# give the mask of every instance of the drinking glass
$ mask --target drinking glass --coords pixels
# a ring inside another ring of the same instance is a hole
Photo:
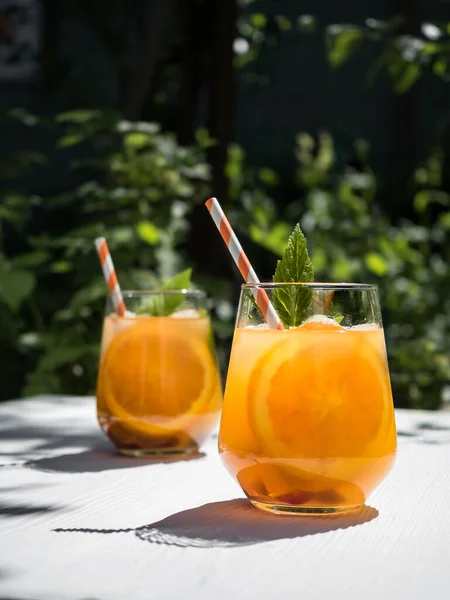
[[[369,495],[390,471],[396,455],[396,431],[392,397],[377,287],[369,284],[331,284],[327,283],[283,284],[261,283],[242,286],[221,418],[219,449],[223,463],[256,507],[276,513],[329,513],[354,510],[364,504]],[[297,326],[282,330],[268,329],[254,298],[264,291],[278,311],[299,319],[299,307],[306,306],[306,310]]]
[[[127,313],[118,317],[109,298],[107,303],[103,329],[97,391],[97,415],[100,426],[121,453],[134,456],[196,452],[217,422],[221,405],[221,387],[209,317],[206,308],[205,294],[197,290],[157,290],[153,291],[122,291]]]

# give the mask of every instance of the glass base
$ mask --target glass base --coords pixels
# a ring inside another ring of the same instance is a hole
[[[294,516],[320,515],[349,513],[360,509],[364,505],[360,505],[341,507],[319,507],[307,506],[276,504],[263,503],[258,501],[250,500],[251,503],[257,508],[273,514],[284,514]]]
[[[183,448],[155,448],[147,449],[139,448],[133,449],[119,448],[119,452],[124,455],[129,457],[140,458],[172,457],[173,456],[179,458],[186,456],[191,456],[199,453],[198,449],[197,447]]]

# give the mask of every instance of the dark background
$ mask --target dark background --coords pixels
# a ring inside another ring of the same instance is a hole
[[[80,107],[119,108],[129,119],[158,119],[167,128],[178,133],[182,143],[191,142],[196,126],[208,124],[233,140],[244,146],[253,165],[273,165],[288,178],[293,164],[292,149],[296,132],[326,129],[334,134],[339,151],[345,152],[352,140],[359,137],[370,140],[373,162],[388,193],[391,188],[398,192],[396,205],[400,205],[402,180],[442,137],[443,130],[448,128],[448,95],[440,80],[427,71],[407,94],[393,94],[390,80],[383,72],[372,86],[367,83],[368,70],[379,54],[379,47],[367,45],[357,51],[351,62],[336,73],[327,60],[323,30],[330,23],[351,23],[362,25],[369,18],[387,20],[401,13],[415,30],[424,22],[449,20],[449,2],[407,0],[376,2],[360,2],[352,0],[337,4],[331,1],[313,2],[306,0],[264,0],[247,3],[248,13],[263,13],[269,20],[281,14],[294,21],[301,15],[312,15],[318,20],[314,34],[301,34],[296,27],[282,33],[274,30],[272,43],[263,43],[258,58],[242,73],[230,73],[231,51],[229,46],[238,34],[235,25],[240,10],[236,2],[189,0],[112,1],[106,10],[102,2],[64,1],[35,2],[40,8],[41,53],[38,59],[38,70],[32,83],[1,81],[1,108],[19,106],[44,114]],[[2,152],[28,144],[23,132],[4,127]],[[16,3],[3,1],[4,9]]]

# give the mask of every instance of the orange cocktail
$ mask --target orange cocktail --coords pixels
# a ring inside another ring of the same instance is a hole
[[[221,424],[219,446],[222,460],[252,502],[260,508],[281,512],[333,512],[358,508],[391,469],[396,451],[396,430],[384,338],[375,286],[340,286],[309,284],[312,294],[309,317],[300,326],[283,330],[271,330],[263,323],[252,297],[253,288],[262,286],[271,298],[276,285],[243,287],[229,368]]]
[[[180,453],[196,451],[215,425],[221,406],[221,387],[212,338],[209,318],[203,309],[186,308],[187,302],[195,300],[197,308],[203,297],[200,292],[185,292],[186,302],[169,316],[150,316],[133,312],[133,308],[147,296],[158,302],[164,297],[172,295],[170,291],[150,293],[124,293],[125,304],[132,309],[123,317],[113,314],[107,314],[104,323],[97,391],[97,414],[101,427],[121,452],[137,456],[158,453]],[[172,292],[174,296],[182,292]]]

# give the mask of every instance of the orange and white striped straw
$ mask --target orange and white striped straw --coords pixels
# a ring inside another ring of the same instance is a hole
[[[95,240],[95,244],[103,272],[111,297],[115,311],[120,316],[125,316],[126,308],[116,274],[107,243],[105,238],[101,237]]]
[[[219,203],[216,198],[211,198],[205,203],[208,210],[236,264],[243,278],[246,283],[259,284],[260,282],[232,228]],[[264,289],[260,288],[254,288],[252,292],[265,320],[271,329],[284,329],[283,325],[268,296]]]

